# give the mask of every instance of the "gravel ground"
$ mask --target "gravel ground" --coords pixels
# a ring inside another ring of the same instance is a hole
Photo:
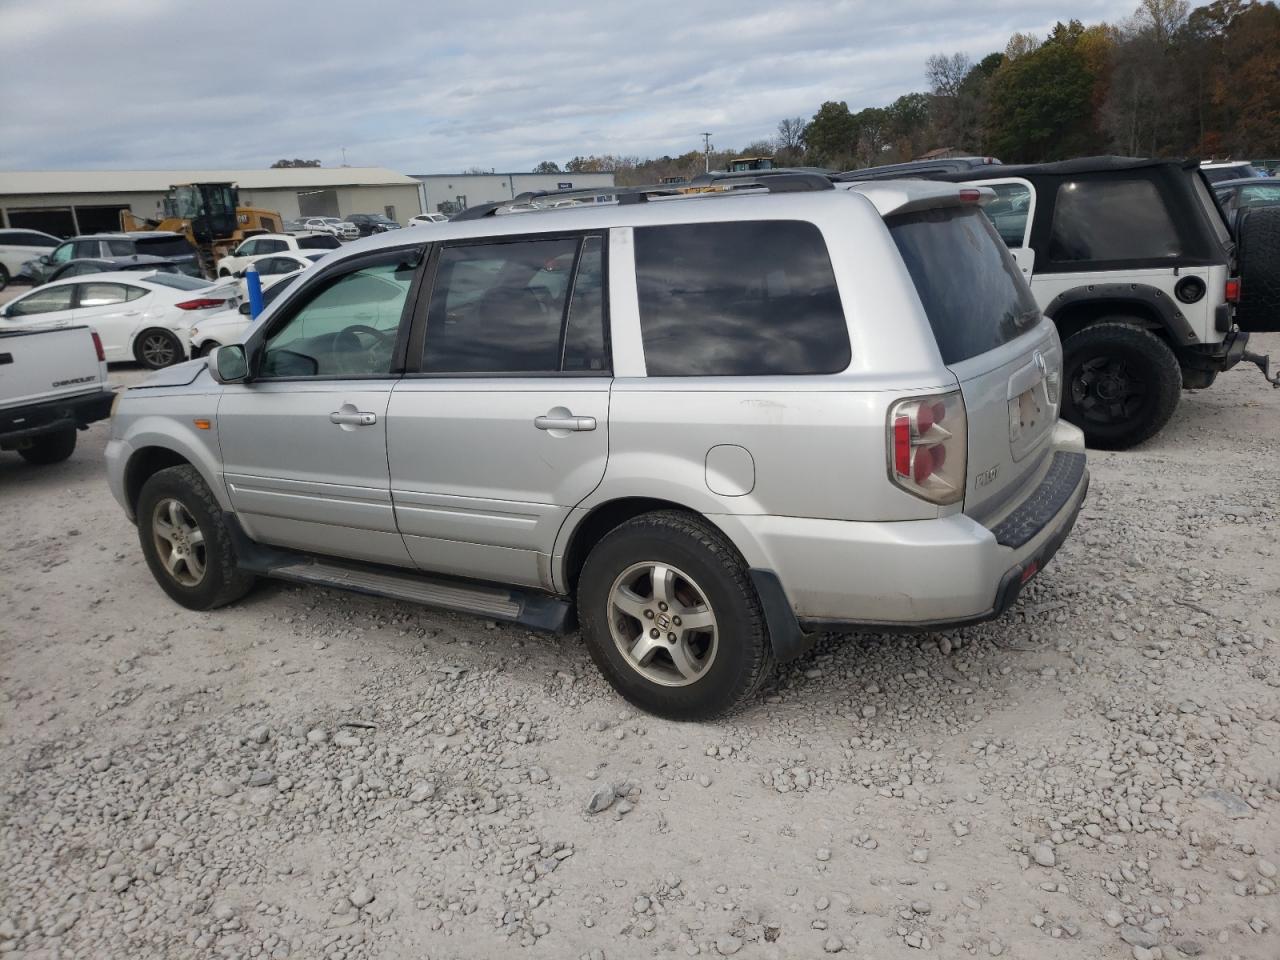
[[[0,953],[16,957],[617,958],[661,956],[852,957],[1180,958],[1280,958],[1280,544],[1280,395],[1243,366],[1184,402],[1169,429],[1137,451],[1092,454],[1093,489],[1074,536],[1003,621],[942,635],[827,637],[805,658],[780,670],[760,701],[721,723],[676,725],[632,712],[598,678],[579,642],[338,592],[267,584],[234,608],[202,615],[173,606],[150,579],[131,527],[107,493],[101,459],[107,426],[95,425],[66,465],[37,469],[0,455],[0,654]]]

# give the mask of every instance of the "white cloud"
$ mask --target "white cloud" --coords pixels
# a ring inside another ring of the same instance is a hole
[[[705,0],[700,5],[657,0],[642,5],[595,1],[569,9],[496,0],[487,4],[393,0],[365,4],[302,2],[192,4],[145,0],[5,0],[0,38],[0,169],[264,167],[280,157],[320,158],[328,167],[341,160],[417,173],[484,166],[526,170],[541,159],[564,161],[578,153],[649,155],[684,152],[700,145],[699,131],[712,130],[716,144],[735,147],[771,135],[782,116],[810,116],[825,99],[846,100],[854,110],[924,88],[924,60],[933,52],[965,51],[975,58],[1000,48],[1013,30],[1044,33],[1065,11],[1043,0],[957,4],[920,0],[890,3],[753,0]],[[1087,22],[1127,16],[1136,0],[1078,0],[1070,14]]]

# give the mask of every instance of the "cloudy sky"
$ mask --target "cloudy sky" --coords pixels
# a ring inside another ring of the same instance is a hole
[[[825,99],[846,100],[852,109],[886,104],[902,93],[924,89],[924,61],[933,52],[965,51],[975,58],[1002,47],[1014,30],[1044,34],[1057,19],[1117,20],[1131,14],[1137,0],[1019,0],[811,2],[807,0],[649,0],[645,3],[592,0],[578,3],[428,0],[330,0],[197,3],[177,0],[0,0],[0,169],[109,169],[257,168],[283,157],[319,158],[325,166],[350,165],[384,166],[408,173],[455,171],[475,166],[519,171],[547,158],[562,163],[576,154],[662,155],[698,148],[704,129],[725,149],[770,136],[783,116],[810,116]]]

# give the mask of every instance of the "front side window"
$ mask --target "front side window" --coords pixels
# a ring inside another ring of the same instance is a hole
[[[235,255],[240,257],[256,255],[259,251],[258,247],[259,241],[255,239],[250,239],[241,244],[237,249]]]
[[[51,256],[52,263],[65,263],[72,258],[73,243],[64,243],[55,249]]]
[[[1058,262],[1091,261],[1156,260],[1179,256],[1183,252],[1178,234],[1160,193],[1153,181],[1141,179],[1082,179],[1062,183],[1057,189],[1048,254],[1050,260]]]
[[[90,258],[100,256],[100,248],[99,241],[95,240],[83,240],[74,242],[73,251],[74,258]]]
[[[846,370],[852,357],[847,327],[827,248],[817,225],[796,221],[739,221],[636,228],[635,255],[640,317],[648,376],[748,376],[830,374]]]
[[[78,306],[83,308],[107,306],[122,303],[128,299],[126,286],[120,284],[106,283],[87,283],[78,285],[79,294]]]
[[[1002,240],[1011,248],[1023,247],[1027,222],[1030,211],[1032,194],[1029,185],[1018,183],[981,184],[991,189],[996,193],[996,198],[984,207],[984,211],[995,227]]]
[[[32,316],[46,313],[71,309],[73,289],[71,285],[40,289],[24,298],[11,303],[7,311],[7,316],[14,317]]]
[[[322,234],[318,235],[299,237],[297,241],[299,249],[338,249],[341,245],[340,241],[330,234]],[[264,249],[263,252],[276,252],[287,248],[287,244],[282,241],[272,241],[280,245],[269,250]]]
[[[609,366],[603,340],[603,279],[600,237],[570,237],[468,244],[446,248],[441,252],[428,312],[422,371],[428,373],[471,374],[546,374],[564,371],[606,371]]]
[[[285,240],[271,239],[260,239],[258,241],[257,253],[261,254],[281,252],[288,249],[288,244]]]
[[[421,247],[394,252],[349,273],[339,275],[306,295],[305,301],[265,342],[261,373],[265,377],[341,377],[389,373],[406,297],[421,258]]]

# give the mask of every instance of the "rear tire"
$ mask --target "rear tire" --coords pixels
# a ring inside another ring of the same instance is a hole
[[[69,458],[74,451],[77,443],[77,432],[75,427],[35,437],[30,446],[18,450],[19,455],[31,465],[48,465],[61,462]]]
[[[231,535],[216,499],[194,467],[183,465],[158,471],[143,484],[136,507],[139,540],[149,568],[161,588],[180,605],[195,610],[210,610],[233,602],[248,593],[256,579],[237,567]]]
[[[772,666],[772,651],[761,605],[744,563],[730,542],[719,532],[696,517],[672,510],[642,515],[612,530],[595,545],[585,562],[578,585],[578,609],[582,634],[591,656],[609,683],[632,704],[653,714],[675,720],[707,719],[726,712],[756,693]]]
[[[142,331],[135,340],[134,355],[137,362],[151,369],[160,369],[186,360],[184,349],[178,337],[170,331],[157,328]]]
[[[1127,449],[1155,435],[1171,418],[1180,399],[1182,372],[1175,354],[1165,341],[1147,330],[1128,322],[1106,321],[1089,326],[1068,338],[1064,344],[1062,417],[1083,429],[1088,446],[1100,449]]]

